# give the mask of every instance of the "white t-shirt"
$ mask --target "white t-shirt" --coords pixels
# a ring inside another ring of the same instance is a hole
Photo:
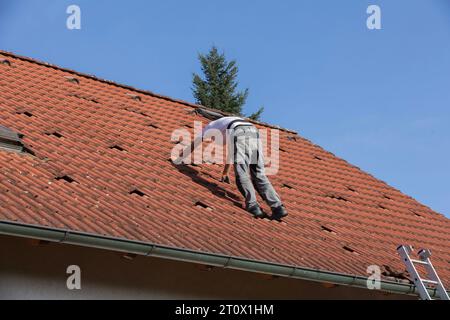
[[[214,121],[210,122],[208,125],[203,128],[202,135],[203,137],[207,134],[209,130],[216,129],[214,130],[219,130],[224,138],[226,137],[227,129],[231,130],[237,126],[242,125],[251,125],[251,123],[239,117],[236,117],[230,116],[228,117],[223,117]],[[232,124],[230,123],[233,122]]]

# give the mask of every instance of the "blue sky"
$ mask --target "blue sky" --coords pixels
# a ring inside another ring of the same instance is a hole
[[[224,51],[228,58],[236,59],[240,68],[240,88],[250,88],[250,95],[245,109],[248,114],[263,105],[266,109],[261,120],[296,130],[303,136],[408,194],[437,211],[450,216],[450,124],[450,2],[446,0],[370,0],[325,0],[259,1],[169,0],[160,1],[138,0],[117,1],[107,0],[0,0],[0,48],[20,54],[184,100],[194,101],[190,90],[192,73],[199,70],[197,54],[206,51],[214,44]],[[82,30],[66,29],[66,7],[71,4],[80,5],[82,13]],[[368,30],[366,26],[368,4],[380,5],[382,12],[382,30]]]

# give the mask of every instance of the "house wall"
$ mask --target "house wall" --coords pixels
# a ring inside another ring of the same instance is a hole
[[[53,243],[43,245],[29,239],[4,236],[0,236],[0,299],[306,299],[310,298],[329,299],[386,299],[411,298],[403,295],[386,294],[382,292],[341,286],[328,288],[319,283],[294,279],[270,277],[254,273],[220,268],[213,268],[210,272],[200,265],[163,259],[139,256],[132,260],[125,259],[121,253],[89,248]],[[69,290],[66,285],[67,277],[66,270],[69,265],[78,265],[81,269],[81,290]]]

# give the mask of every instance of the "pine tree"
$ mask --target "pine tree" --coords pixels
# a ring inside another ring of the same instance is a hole
[[[237,80],[238,68],[234,59],[228,63],[223,53],[220,54],[214,45],[207,55],[199,54],[199,60],[201,64],[201,69],[204,75],[204,79],[200,76],[196,74],[193,75],[193,86],[192,91],[197,103],[207,107],[224,111],[231,114],[242,115],[242,110],[248,96],[250,90],[237,91],[238,84]],[[257,121],[263,111],[263,107],[249,117]]]

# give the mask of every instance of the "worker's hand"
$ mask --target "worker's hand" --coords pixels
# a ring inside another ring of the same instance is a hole
[[[173,159],[172,157],[172,163],[174,163],[176,165],[181,165],[185,164],[183,162],[184,158],[180,157]]]
[[[223,175],[220,181],[225,183],[230,184],[230,182],[231,184],[230,179],[228,175],[224,175],[224,177]]]
[[[222,177],[221,182],[224,182],[230,184],[230,179],[228,175],[229,174],[230,166],[229,164],[225,164],[225,165],[224,169],[222,173]]]

